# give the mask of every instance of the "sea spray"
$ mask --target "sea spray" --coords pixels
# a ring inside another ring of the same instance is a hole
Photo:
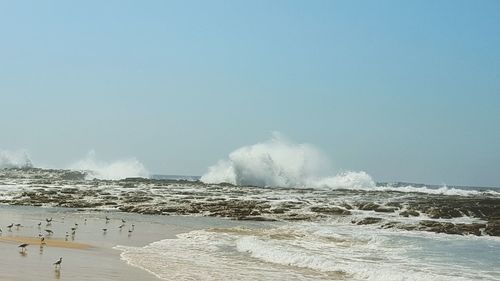
[[[95,178],[100,179],[105,179],[116,180],[131,177],[141,177],[145,178],[149,177],[149,172],[141,162],[134,158],[132,158],[110,162],[102,161],[97,159],[95,151],[91,150],[86,156],[86,157],[70,165],[69,169],[86,171],[89,179]]]
[[[0,168],[26,168],[33,167],[32,161],[31,160],[26,150],[17,150],[13,151],[7,150],[0,150]]]
[[[356,172],[352,171],[347,171],[337,174],[339,175],[328,177],[324,177],[310,182],[310,187],[321,188],[346,188],[353,189],[374,188],[376,185],[371,176],[363,171]]]
[[[221,160],[213,166],[209,167],[208,172],[201,177],[201,181],[208,183],[229,183],[237,185],[246,185],[272,187],[298,187],[331,188],[348,187],[355,188],[374,187],[375,183],[366,172],[353,172],[349,171],[340,173],[334,176],[325,177],[325,171],[329,169],[330,165],[319,149],[309,144],[296,144],[275,133],[269,141],[242,147],[230,153],[228,160]]]

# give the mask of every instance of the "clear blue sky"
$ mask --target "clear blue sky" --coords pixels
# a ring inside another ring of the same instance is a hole
[[[500,186],[500,1],[121,1],[0,1],[0,149],[27,149],[36,163],[62,167],[81,158],[93,148],[101,159],[109,160],[134,156],[154,173],[201,175],[211,165],[236,148],[268,139],[273,131],[279,131],[298,142],[308,142],[321,148],[339,169],[365,170],[379,181],[405,180],[419,182]]]

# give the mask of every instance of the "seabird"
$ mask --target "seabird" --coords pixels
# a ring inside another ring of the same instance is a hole
[[[40,228],[42,223],[40,221],[38,224],[39,229]]]
[[[121,219],[122,223],[126,223],[127,222],[123,219]]]
[[[104,233],[106,233],[107,229],[108,228],[104,228],[102,229]]]
[[[77,228],[76,227],[72,227],[71,229],[72,231],[76,231]]]
[[[46,222],[49,223],[52,221],[52,216],[50,219],[46,218]]]
[[[41,237],[41,245],[45,245],[47,243],[45,241],[45,237]]]
[[[52,235],[53,233],[53,231],[49,229],[45,229],[45,231],[49,234],[47,235]]]
[[[122,229],[125,225],[126,224],[121,224],[121,225],[117,227],[121,230],[122,230]]]
[[[23,252],[27,249],[25,248],[30,244],[25,243],[18,246],[19,247],[20,247],[22,252]]]
[[[62,257],[52,265],[56,265],[55,266],[57,269],[59,267],[60,269],[62,261]]]

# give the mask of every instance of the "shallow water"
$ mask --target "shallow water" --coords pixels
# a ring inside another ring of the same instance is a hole
[[[417,232],[382,230],[367,226],[361,227],[337,223],[287,223],[264,229],[242,228],[219,228],[199,230],[177,235],[177,239],[167,239],[152,243],[144,247],[116,247],[123,251],[122,257],[131,264],[145,269],[166,281],[174,275],[176,280],[311,280],[500,280],[500,239],[494,237],[456,236]]]

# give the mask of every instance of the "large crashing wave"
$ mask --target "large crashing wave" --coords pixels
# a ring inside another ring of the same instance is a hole
[[[116,180],[133,177],[149,178],[149,172],[141,162],[134,158],[109,162],[97,160],[95,151],[91,150],[84,159],[78,161],[70,166],[70,169],[77,170],[86,171],[89,179],[94,178],[101,179]]]
[[[7,151],[9,150],[0,150],[0,168],[28,168],[33,167],[32,161],[25,150]]]
[[[322,176],[329,167],[329,163],[318,149],[309,144],[297,144],[287,140],[278,134],[274,134],[271,140],[264,142],[242,147],[229,154],[229,159],[220,161],[209,168],[208,172],[201,177],[201,181],[208,183],[229,183],[237,185],[246,185],[270,187],[291,187],[340,188],[367,188],[374,187],[375,183],[366,172],[345,172],[329,177]]]

